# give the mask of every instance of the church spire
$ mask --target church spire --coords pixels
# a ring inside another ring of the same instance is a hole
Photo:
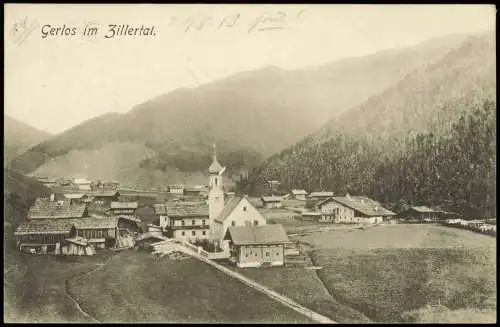
[[[213,159],[212,163],[209,168],[209,173],[211,173],[218,174],[222,169],[222,167],[217,160],[216,151],[216,145],[214,142],[213,147]]]

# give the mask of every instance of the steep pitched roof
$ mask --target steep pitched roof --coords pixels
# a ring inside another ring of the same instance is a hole
[[[301,190],[296,189],[292,190],[292,194],[295,195],[305,195],[309,194],[304,190]]]
[[[342,197],[333,197],[332,199],[339,203],[363,214],[367,216],[390,216],[395,215],[395,213],[384,208],[382,206],[380,203],[367,197],[361,196],[346,196]]]
[[[282,198],[274,196],[265,196],[261,197],[261,199],[263,202],[281,202],[282,200]]]
[[[75,220],[79,219],[77,218],[72,219],[66,218],[60,219],[45,219],[31,220],[23,223],[18,226],[14,234],[14,235],[37,234],[69,234]]]
[[[50,199],[38,198],[30,209],[28,213],[28,219],[35,219],[56,218],[60,219],[65,218],[73,218],[84,217],[87,213],[87,206],[84,204],[70,204],[69,202],[65,201],[61,203],[57,201],[50,201]]]
[[[109,229],[116,228],[118,224],[118,217],[106,217],[102,218],[92,217],[88,217],[83,219],[75,219],[73,224],[76,229]]]
[[[238,245],[267,244],[279,244],[288,243],[289,241],[288,237],[282,225],[278,224],[270,224],[272,225],[250,226],[241,226],[229,227],[226,237],[232,240],[233,244]]]
[[[138,203],[136,202],[111,202],[111,209],[137,209],[138,207]]]
[[[167,203],[166,206],[167,215],[174,218],[177,217],[209,217],[209,209],[208,205],[204,200],[199,202],[177,202]]]
[[[223,223],[229,216],[240,202],[242,201],[244,197],[240,196],[235,196],[226,204],[220,214],[215,219],[215,221]]]
[[[81,193],[67,193],[69,194],[64,194],[64,197],[68,199],[80,199],[86,196],[85,194]]]

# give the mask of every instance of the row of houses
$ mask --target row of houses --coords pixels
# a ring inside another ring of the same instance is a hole
[[[92,190],[102,190],[106,189],[111,190],[117,190],[119,187],[119,182],[111,180],[90,180],[83,178],[46,177],[35,177],[38,181],[47,187],[52,188],[59,187],[68,188],[85,191]]]
[[[112,202],[106,216],[89,215],[88,204],[82,203],[74,203],[68,200],[55,200],[54,194],[49,198],[38,198],[29,210],[27,216],[27,220],[19,225],[14,232],[18,249],[25,252],[38,253],[70,254],[75,252],[82,253],[94,253],[86,248],[99,249],[110,247],[128,247],[133,245],[132,238],[142,231],[141,222],[136,216],[134,211],[137,207],[137,203],[126,203]]]

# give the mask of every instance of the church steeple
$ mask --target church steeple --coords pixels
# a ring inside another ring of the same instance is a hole
[[[210,233],[213,237],[213,234],[214,221],[222,211],[224,208],[224,194],[223,179],[222,174],[225,170],[219,163],[217,159],[216,152],[216,146],[214,143],[213,148],[213,159],[212,163],[209,168],[209,192],[208,196],[209,212],[209,218],[211,229]]]
[[[216,145],[214,142],[213,147],[213,159],[212,163],[209,168],[209,173],[212,174],[218,174],[222,169],[222,167],[217,160],[216,149]]]

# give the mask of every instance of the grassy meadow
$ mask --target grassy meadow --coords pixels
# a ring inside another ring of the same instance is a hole
[[[300,238],[300,242],[309,247],[311,258],[314,264],[323,268],[316,272],[332,296],[339,302],[360,312],[373,321],[386,323],[409,322],[459,323],[464,322],[496,322],[496,239],[490,236],[479,235],[468,231],[429,225],[385,225],[363,229],[340,230],[309,234]]]
[[[155,257],[141,251],[125,251],[118,254],[102,269],[81,277],[73,279],[70,283],[70,291],[78,301],[83,309],[102,322],[137,322],[220,323],[260,323],[264,322],[275,323],[306,323],[311,321],[307,318],[219,271],[212,267],[191,258],[179,261]]]

